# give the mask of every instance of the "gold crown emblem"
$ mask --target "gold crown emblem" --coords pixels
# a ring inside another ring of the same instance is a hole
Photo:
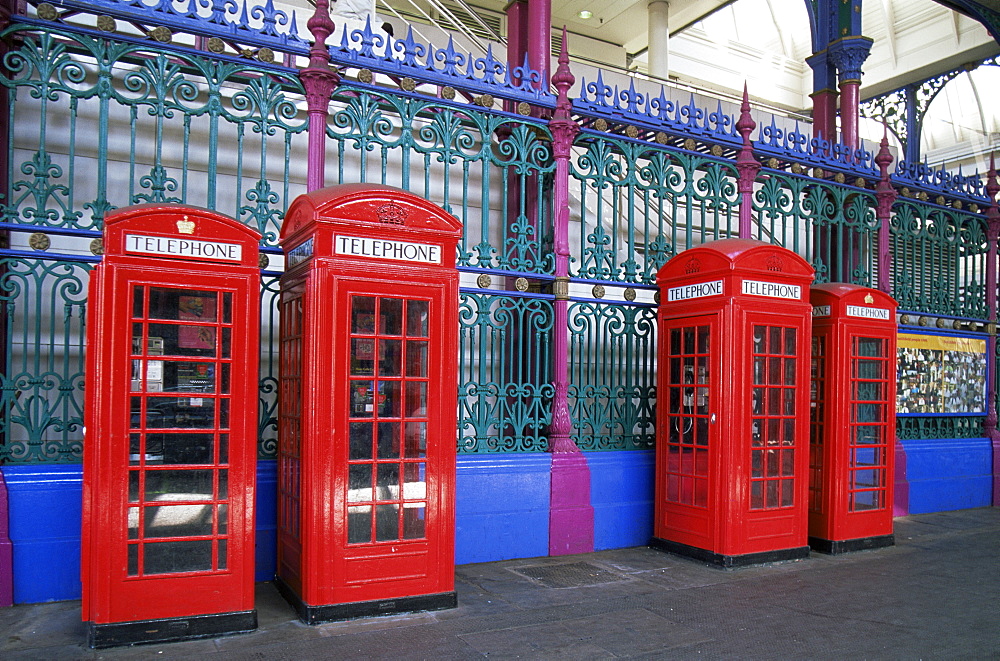
[[[875,301],[871,294],[867,294],[864,299],[865,304],[871,304]]]
[[[178,232],[184,234],[193,234],[195,229],[195,223],[189,220],[188,216],[184,216],[182,220],[178,220],[176,224]]]

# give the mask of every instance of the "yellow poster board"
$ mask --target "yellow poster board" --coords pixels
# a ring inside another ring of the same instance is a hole
[[[897,414],[983,414],[985,410],[986,388],[986,339],[926,334],[900,333],[898,337]]]

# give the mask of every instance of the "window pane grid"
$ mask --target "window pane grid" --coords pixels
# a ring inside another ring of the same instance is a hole
[[[888,412],[890,387],[889,378],[891,371],[888,352],[888,339],[882,338],[854,337],[852,341],[850,398],[850,472],[848,488],[848,506],[850,512],[880,510],[888,507],[886,482],[890,432]]]
[[[751,458],[750,509],[761,510],[790,507],[794,506],[795,465],[796,379],[797,329],[784,327],[753,325],[751,364],[752,374],[751,401]]]
[[[709,445],[709,400],[711,386],[709,356],[711,336],[710,325],[677,327],[668,331],[668,378],[667,383],[669,408],[667,420],[668,430],[667,438],[666,501],[702,508],[708,507]]]

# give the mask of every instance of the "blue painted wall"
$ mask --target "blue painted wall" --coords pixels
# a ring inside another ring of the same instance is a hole
[[[456,481],[456,564],[461,564],[548,555],[548,522],[550,487],[550,455],[543,453],[519,453],[515,454],[464,455],[458,457]]]
[[[990,506],[992,497],[992,448],[988,438],[971,439],[901,440],[906,456],[906,475],[909,487],[909,513],[914,514]]]
[[[594,512],[594,536],[595,550],[647,545],[652,536],[655,452],[650,451],[617,451],[585,453],[591,475],[591,500]]]
[[[276,572],[277,486],[277,460],[257,460],[257,479],[255,504],[256,510],[255,569],[255,578],[257,582],[270,581],[274,579]]]
[[[60,600],[79,599],[81,595],[80,568],[82,493],[82,465],[25,465],[21,466],[4,466],[2,470],[8,487],[10,536],[13,549],[14,603],[34,603]]]

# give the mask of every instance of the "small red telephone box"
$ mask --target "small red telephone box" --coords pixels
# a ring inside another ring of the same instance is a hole
[[[893,545],[893,502],[897,325],[895,300],[883,292],[851,284],[832,283],[813,286],[811,293],[813,311],[809,527],[809,544],[816,550],[831,554]]]
[[[783,248],[747,239],[725,239],[707,243],[675,256],[659,270],[657,448],[653,546],[728,567],[807,556],[808,347],[811,309],[806,298],[814,271],[804,259]]]
[[[349,184],[313,191],[294,200],[285,217],[281,240],[286,256],[286,273],[281,282],[281,379],[279,457],[278,585],[306,624],[394,612],[454,608],[454,506],[457,416],[458,288],[455,254],[462,227],[459,220],[418,196],[385,185]]]
[[[253,494],[256,474],[259,306],[258,232],[211,210],[171,204],[147,204],[119,209],[105,216],[104,259],[92,274],[88,301],[82,547],[83,619],[87,624],[92,648],[203,637],[255,630]]]

